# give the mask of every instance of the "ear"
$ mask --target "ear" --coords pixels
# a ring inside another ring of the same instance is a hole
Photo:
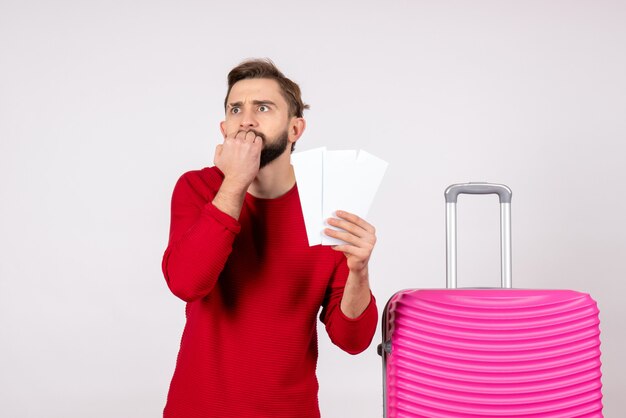
[[[226,121],[221,121],[220,124],[220,130],[224,138],[225,139],[227,135],[226,133],[225,122]]]
[[[303,133],[306,127],[306,122],[304,118],[298,117],[293,117],[290,123],[288,134],[289,143],[296,143]]]

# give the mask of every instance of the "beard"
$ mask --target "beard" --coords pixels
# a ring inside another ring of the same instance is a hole
[[[252,130],[256,135],[262,138],[263,142],[263,146],[260,157],[260,168],[265,167],[277,158],[284,153],[289,143],[288,138],[288,134],[287,130],[286,130],[276,138],[271,141],[267,141],[266,137],[263,133]]]

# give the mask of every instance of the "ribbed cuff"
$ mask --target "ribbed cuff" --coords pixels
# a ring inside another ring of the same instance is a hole
[[[367,348],[370,344],[375,332],[378,321],[378,312],[375,297],[370,292],[371,296],[370,302],[362,314],[355,318],[349,318],[342,312],[340,306],[337,306],[338,311],[333,323],[333,328],[338,338],[337,345],[350,354],[358,354]]]
[[[205,205],[204,209],[204,213],[216,220],[226,228],[235,234],[239,233],[241,229],[240,223],[233,217],[223,212],[219,209],[211,202],[210,202]]]
[[[368,314],[368,310],[369,312],[373,307],[375,311],[376,309],[376,303],[375,299],[373,295],[370,290],[370,294],[371,298],[370,301],[368,305],[365,309],[359,316],[355,318],[351,318],[345,315],[339,305],[339,313],[342,320],[350,322],[359,322],[365,319],[365,318]]]

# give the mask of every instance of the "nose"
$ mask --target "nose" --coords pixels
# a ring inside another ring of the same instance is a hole
[[[246,130],[246,131],[250,129],[258,126],[258,123],[253,111],[248,109],[241,110],[240,128]]]

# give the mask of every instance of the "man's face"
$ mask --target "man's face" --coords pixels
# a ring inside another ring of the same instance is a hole
[[[278,83],[271,79],[245,79],[234,84],[227,99],[226,113],[225,120],[221,125],[222,133],[226,136],[233,136],[242,131],[253,131],[264,140],[261,155],[260,167],[263,167],[284,153],[289,145],[289,134],[290,120],[288,103],[282,95]]]

